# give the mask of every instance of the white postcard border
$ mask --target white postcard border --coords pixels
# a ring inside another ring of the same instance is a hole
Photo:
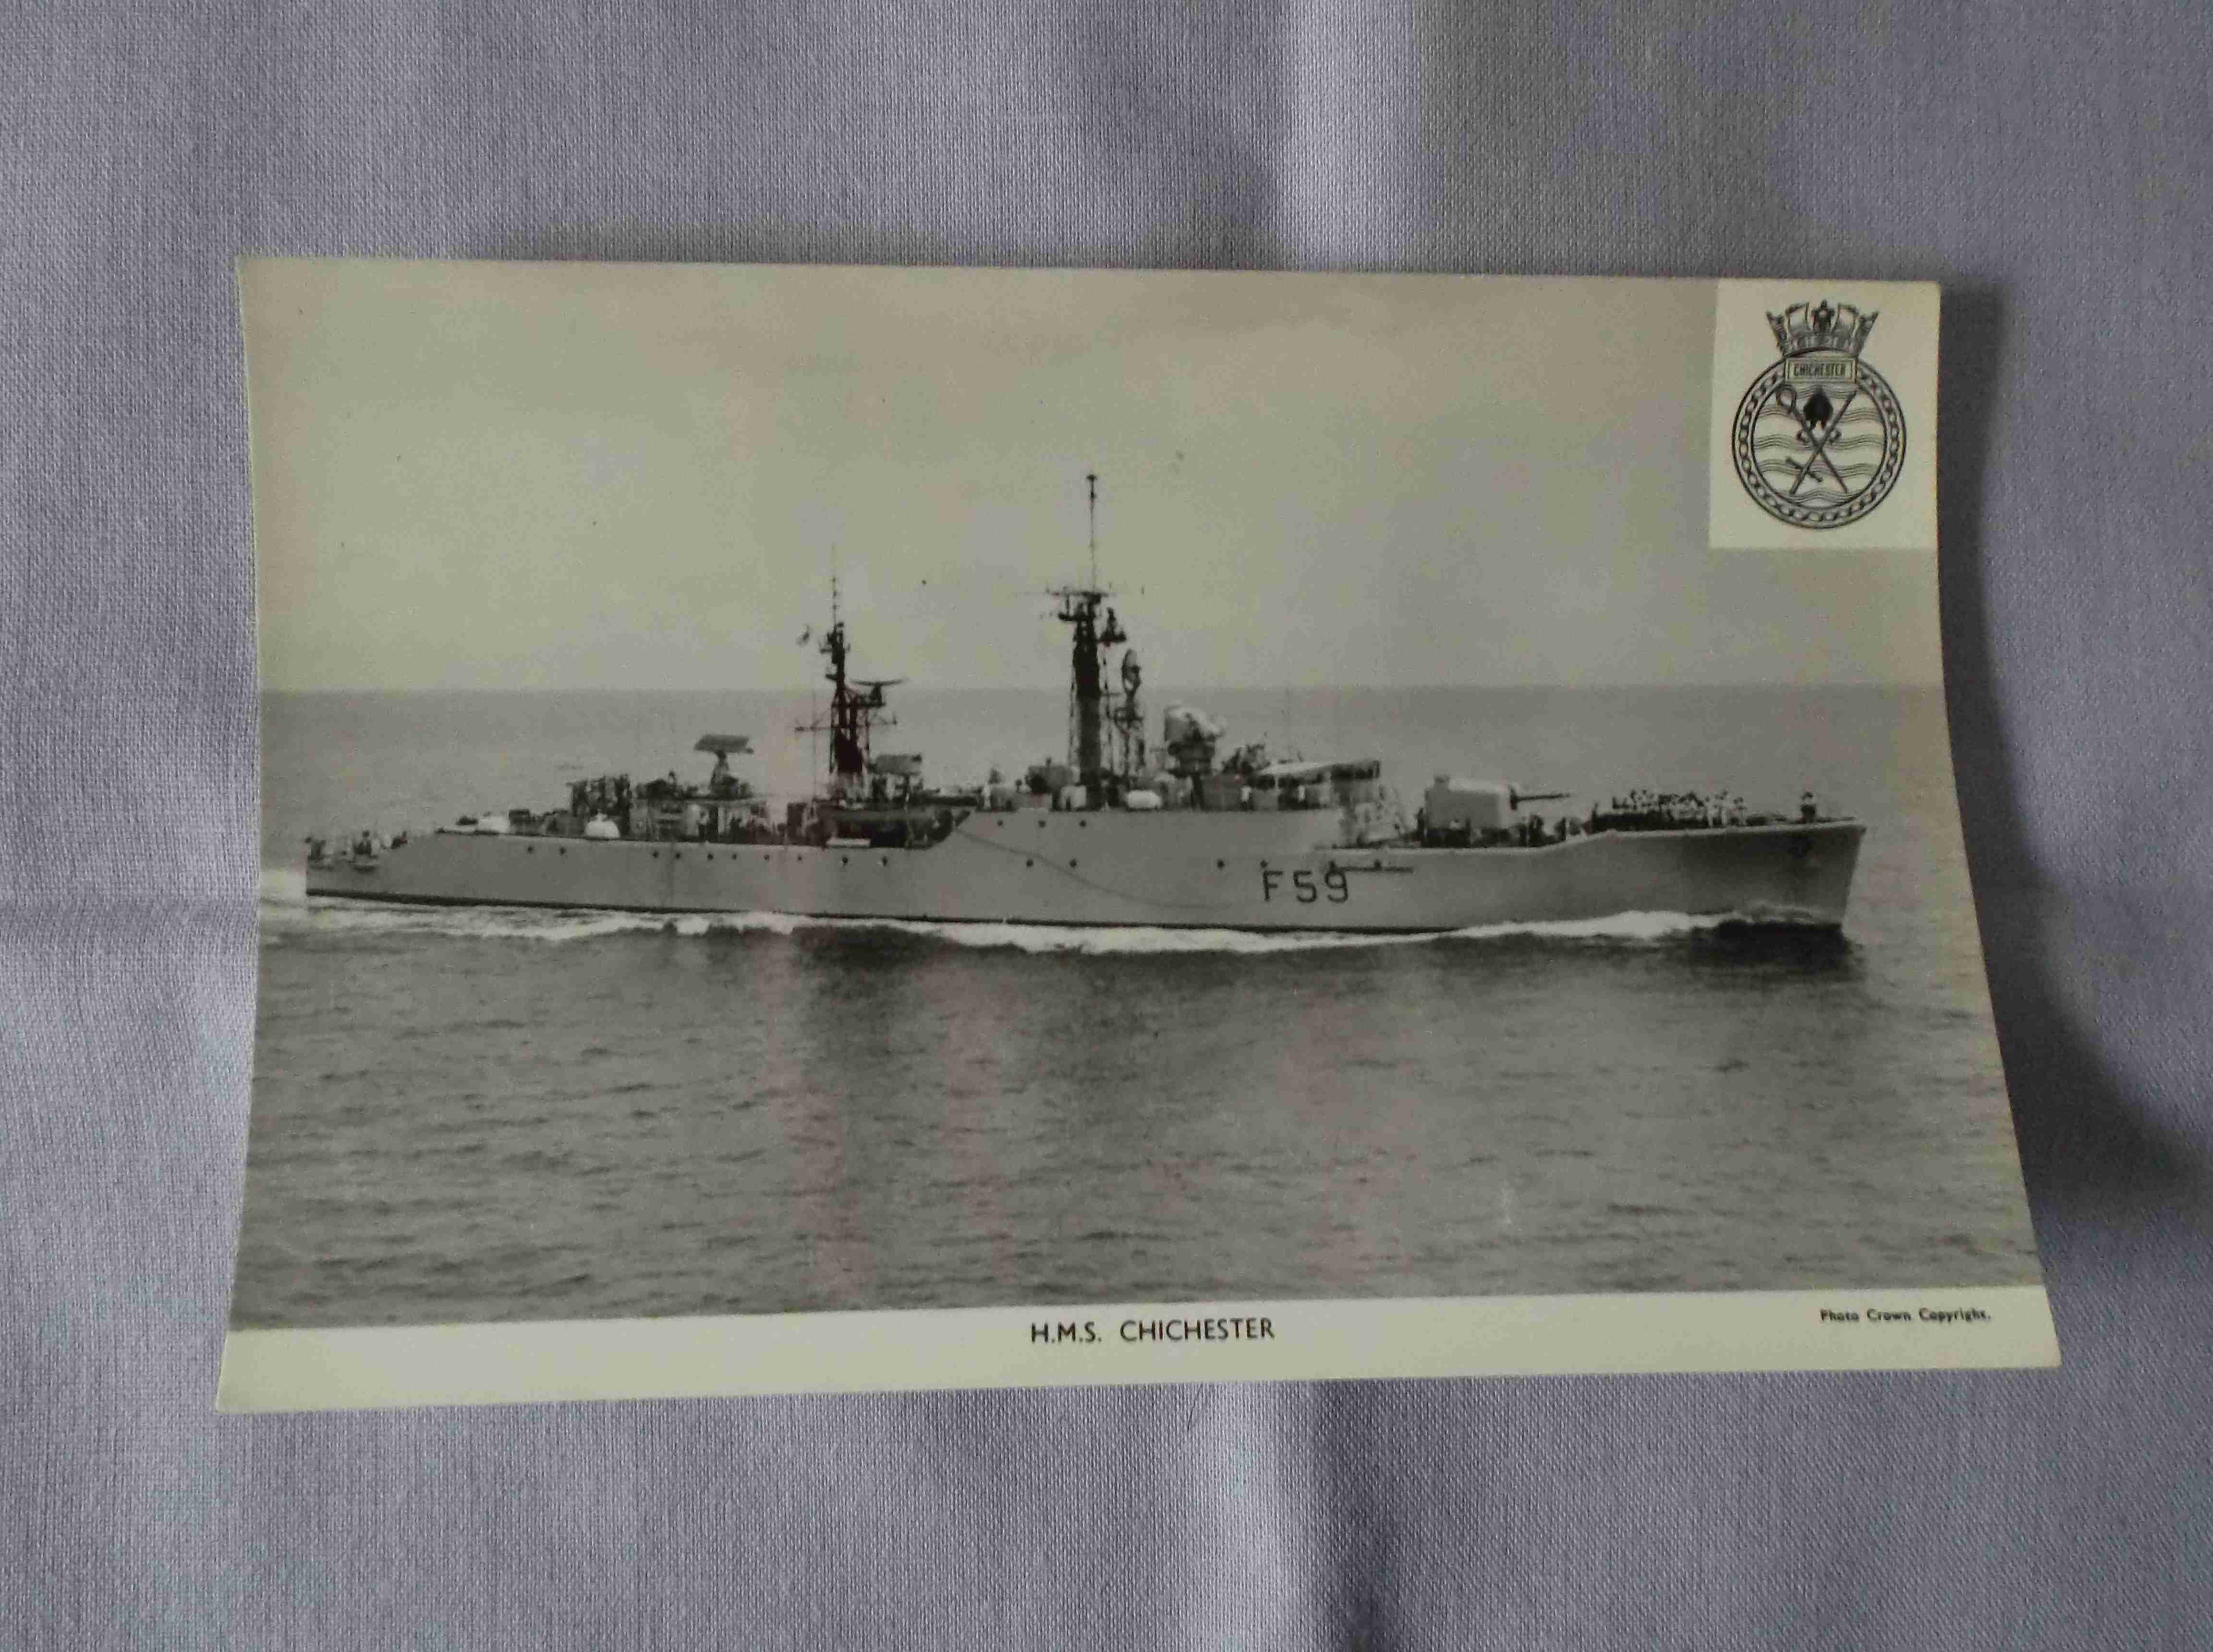
[[[2056,1366],[2059,1350],[2044,1287],[1638,1294],[979,1308],[230,1332],[225,1350],[216,1408],[247,1412],[606,1399],[1294,1380],[1806,1370],[1949,1370]]]

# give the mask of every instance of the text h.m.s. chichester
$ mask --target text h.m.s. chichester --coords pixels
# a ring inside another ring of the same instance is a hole
[[[1132,1344],[1273,1340],[1277,1335],[1271,1319],[1265,1316],[1125,1319],[1115,1326],[1113,1336],[1121,1342]],[[1095,1320],[1061,1321],[1031,1321],[1027,1329],[1031,1343],[1087,1344],[1107,1339]]]

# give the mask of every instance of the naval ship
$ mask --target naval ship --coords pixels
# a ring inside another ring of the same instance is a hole
[[[774,803],[732,770],[752,748],[746,735],[706,734],[692,749],[715,760],[703,781],[609,776],[573,783],[564,804],[462,816],[449,827],[308,841],[308,895],[354,900],[1006,924],[1415,933],[1653,913],[1837,928],[1842,924],[1864,825],[1824,813],[1808,792],[1793,810],[1754,814],[1737,796],[1634,790],[1582,812],[1550,817],[1531,807],[1566,795],[1524,792],[1504,782],[1437,775],[1409,821],[1375,760],[1271,760],[1263,745],[1227,747],[1221,722],[1187,704],[1163,707],[1158,744],[1149,742],[1141,667],[1095,568],[1090,582],[1051,592],[1072,636],[1068,756],[973,786],[939,789],[927,782],[921,754],[874,750],[896,680],[855,678],[833,581],[830,623],[819,644],[831,693],[826,716],[796,731],[827,735],[828,764],[811,796]]]

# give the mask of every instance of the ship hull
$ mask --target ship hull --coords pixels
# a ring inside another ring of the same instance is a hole
[[[1640,911],[1832,926],[1842,924],[1864,826],[1854,821],[1597,833],[1536,848],[1333,847],[1338,821],[1330,811],[1241,814],[1019,811],[970,814],[942,842],[917,850],[621,841],[439,832],[413,838],[368,860],[312,863],[306,884],[310,896],[427,904],[548,906],[677,913],[742,912],[948,922],[1379,932],[1433,932],[1492,924],[1588,920]]]

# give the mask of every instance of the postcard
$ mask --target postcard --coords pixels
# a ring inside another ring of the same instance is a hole
[[[2016,1367],[2058,1361],[2017,1158],[1955,806],[1936,609],[1937,289],[1882,283],[253,259],[240,265],[259,576],[263,819],[259,1003],[243,1216],[219,1405],[238,1411],[791,1392],[1524,1373]]]

